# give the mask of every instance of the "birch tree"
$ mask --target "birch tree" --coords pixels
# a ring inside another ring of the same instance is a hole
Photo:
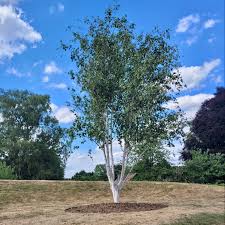
[[[83,32],[76,32],[73,28],[69,28],[72,33],[72,40],[67,42],[61,42],[62,48],[70,58],[74,64],[74,69],[69,72],[74,85],[71,89],[73,99],[72,107],[76,117],[71,135],[76,135],[82,138],[88,138],[95,143],[102,152],[104,156],[108,180],[111,188],[114,202],[119,204],[121,191],[126,182],[133,178],[132,166],[129,166],[130,171],[127,170],[128,163],[137,161],[152,148],[166,143],[170,143],[181,131],[180,117],[181,113],[178,111],[172,111],[166,108],[166,103],[175,101],[175,89],[177,94],[182,86],[182,81],[178,72],[174,72],[178,66],[178,55],[176,47],[169,44],[169,32],[165,31],[161,32],[155,29],[150,33],[144,34],[136,34],[135,24],[129,22],[126,16],[116,16],[117,6],[106,10],[105,14],[103,18],[98,17],[90,19],[85,19],[84,24],[87,25]],[[114,168],[114,142],[120,143],[122,153],[120,173],[116,178]]]

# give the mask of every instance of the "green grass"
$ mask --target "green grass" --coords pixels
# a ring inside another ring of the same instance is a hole
[[[206,213],[201,213],[190,216],[183,218],[180,219],[173,223],[165,224],[168,225],[224,225],[225,223],[225,211],[224,214],[220,214]]]

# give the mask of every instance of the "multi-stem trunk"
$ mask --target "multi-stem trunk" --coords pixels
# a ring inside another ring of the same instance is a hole
[[[128,181],[130,176],[129,174],[127,175],[125,174],[127,158],[128,156],[128,148],[126,144],[125,145],[123,152],[122,167],[121,171],[119,175],[117,175],[117,179],[115,179],[114,163],[112,150],[112,141],[109,141],[107,140],[102,150],[103,150],[105,159],[105,162],[108,180],[110,184],[110,186],[112,193],[114,203],[119,203],[120,201],[120,194],[123,187],[126,182],[127,181]]]
[[[108,180],[110,184],[111,189],[114,203],[119,203],[120,201],[120,193],[125,183],[128,179],[129,175],[125,176],[126,165],[128,157],[129,145],[125,142],[123,150],[122,167],[120,174],[117,177],[117,179],[115,179],[114,161],[113,150],[113,143],[112,145],[113,139],[113,129],[112,112],[111,114],[109,110],[106,110],[103,116],[104,116],[105,128],[105,139],[103,142],[101,147],[103,151],[105,160],[106,169]]]
[[[112,194],[114,203],[120,203],[120,191],[118,185],[114,184],[112,184],[111,187]]]

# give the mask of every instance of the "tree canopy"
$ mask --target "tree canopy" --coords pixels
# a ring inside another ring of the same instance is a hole
[[[216,92],[214,97],[210,99],[205,101],[200,108],[191,124],[191,128],[190,133],[187,138],[185,142],[185,146],[182,155],[182,159],[186,160],[191,158],[191,151],[196,150],[200,150],[201,152],[216,153],[220,153],[225,154],[225,88],[221,87],[217,88],[217,92]]]
[[[129,159],[136,160],[147,151],[157,147],[162,146],[162,142],[171,142],[181,131],[180,112],[171,110],[166,107],[166,102],[175,101],[175,88],[178,93],[183,84],[179,74],[176,70],[179,64],[177,49],[169,43],[170,36],[168,31],[161,32],[155,28],[152,33],[146,34],[136,34],[135,24],[129,22],[126,16],[118,17],[115,13],[117,7],[106,10],[104,18],[97,17],[92,19],[86,19],[84,23],[88,26],[84,33],[71,30],[73,37],[69,43],[62,42],[62,48],[69,53],[69,58],[75,63],[76,68],[70,71],[70,75],[75,84],[72,90],[74,112],[78,114],[73,126],[73,130],[75,134],[89,139],[95,142],[102,151],[105,157],[107,174],[113,193],[114,201],[118,201],[118,194],[125,182],[131,178],[131,174],[125,174],[126,169],[126,165]],[[113,144],[119,141],[123,154],[121,162],[122,166],[121,173],[116,179],[114,168]]]
[[[64,175],[64,160],[67,156],[69,152],[69,146],[65,134],[65,130],[59,126],[58,121],[52,116],[51,112],[49,96],[35,94],[27,91],[13,90],[6,91],[4,90],[0,90],[0,113],[3,119],[0,122],[0,158],[13,168],[16,175],[21,179],[62,179]]]

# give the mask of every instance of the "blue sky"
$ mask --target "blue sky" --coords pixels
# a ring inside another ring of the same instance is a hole
[[[11,89],[27,89],[37,93],[50,95],[53,109],[55,115],[63,126],[69,126],[74,117],[66,106],[66,102],[71,100],[67,88],[72,84],[67,74],[68,70],[74,67],[67,58],[63,55],[62,51],[58,49],[60,45],[60,40],[68,40],[70,34],[65,31],[68,25],[80,26],[78,20],[88,16],[101,16],[106,8],[114,2],[110,0],[64,0],[59,1],[55,0],[36,1],[32,0],[0,0],[0,88]],[[181,65],[180,72],[187,85],[187,89],[183,90],[182,95],[177,99],[181,107],[186,113],[188,118],[193,118],[200,105],[205,99],[213,97],[216,86],[224,85],[224,0],[188,0],[150,0],[121,0],[117,2],[121,5],[119,14],[127,14],[130,21],[136,23],[138,32],[150,32],[156,25],[163,29],[170,28],[172,40],[179,47]],[[96,163],[103,162],[99,151],[94,152],[94,162],[89,159],[86,152],[92,146],[89,142],[89,146],[82,146],[81,151],[73,154],[69,160],[66,170],[66,177],[70,176],[80,169],[92,170]],[[179,150],[183,147],[178,142],[172,151],[175,153],[174,162],[177,162]],[[119,155],[118,149],[115,154]]]

